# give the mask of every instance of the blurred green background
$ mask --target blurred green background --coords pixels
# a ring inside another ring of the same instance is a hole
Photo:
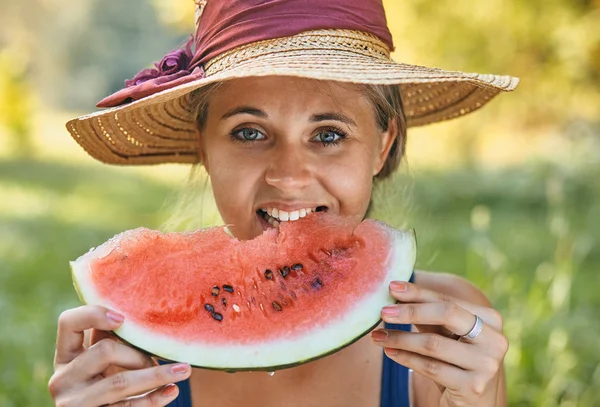
[[[466,0],[387,0],[385,4],[396,45],[395,60],[467,71],[518,75],[523,81],[516,92],[501,96],[482,111],[462,119],[409,131],[408,159],[399,174],[378,187],[375,216],[397,226],[416,227],[419,239],[418,267],[464,275],[483,289],[505,317],[505,331],[511,344],[506,363],[510,406],[600,406],[600,170],[600,0],[488,0],[479,3]],[[63,130],[66,119],[91,111],[96,101],[122,86],[124,80],[184,41],[194,25],[192,0],[117,1],[1,0],[0,25],[0,378],[0,407],[52,405],[46,387],[51,373],[57,318],[61,311],[79,304],[70,282],[68,262],[121,230],[138,226],[159,227],[168,219],[173,200],[184,186],[189,167],[172,165],[138,168],[109,167],[91,160]],[[198,210],[201,225],[219,222],[209,198],[205,207]]]

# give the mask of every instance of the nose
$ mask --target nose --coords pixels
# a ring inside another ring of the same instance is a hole
[[[288,192],[301,190],[311,183],[311,172],[309,168],[309,159],[306,152],[303,152],[300,146],[287,144],[273,150],[273,153],[270,158],[270,164],[267,168],[265,175],[265,181],[270,185],[282,191]]]

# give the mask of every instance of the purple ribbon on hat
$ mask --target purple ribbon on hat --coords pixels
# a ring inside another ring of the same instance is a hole
[[[370,33],[378,37],[393,51],[392,38],[387,26],[382,0],[255,0],[201,1],[197,0],[196,4],[200,12],[197,16],[202,21],[197,27],[196,34],[181,48],[170,52],[152,68],[143,69],[133,79],[125,81],[125,88],[105,98],[96,105],[100,107],[112,107],[138,100],[158,92],[206,77],[202,66],[209,60],[222,53],[243,45],[257,41],[295,35],[301,32],[322,29],[340,29],[357,30]],[[192,47],[195,43],[195,49],[192,53]]]
[[[141,71],[131,79],[125,81],[125,88],[101,100],[97,105],[99,107],[111,107],[137,100],[155,93],[199,79],[204,78],[205,74],[201,65],[192,68],[192,60],[194,56],[192,49],[195,41],[193,35],[184,46],[168,53],[161,61],[154,64],[155,68],[146,68]]]

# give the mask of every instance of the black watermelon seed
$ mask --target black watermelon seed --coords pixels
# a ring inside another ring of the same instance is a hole
[[[303,265],[299,263],[298,263],[291,265],[291,269],[295,271],[298,271],[303,269]]]
[[[223,317],[222,314],[216,312],[212,312],[211,315],[216,321],[222,321]]]
[[[284,267],[279,269],[279,271],[283,278],[286,278],[290,272],[290,268],[288,266],[284,266]]]
[[[209,312],[214,312],[214,308],[211,304],[207,303],[208,304],[204,304],[204,309]]]
[[[228,292],[231,293],[235,292],[234,291],[233,287],[230,285],[223,285],[223,289]]]
[[[272,303],[273,308],[277,311],[282,311],[282,307],[278,302],[274,301]]]
[[[264,274],[265,274],[266,279],[268,280],[272,280],[273,278],[273,272],[271,270],[267,269]]]
[[[212,296],[218,296],[220,292],[220,290],[218,286],[214,286],[211,291]]]
[[[226,298],[222,298],[222,303],[224,308],[226,308],[227,304]]]
[[[318,290],[318,289],[322,288],[323,284],[323,283],[318,276],[311,284],[312,287]]]

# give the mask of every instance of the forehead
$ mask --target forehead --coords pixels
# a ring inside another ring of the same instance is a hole
[[[365,115],[372,119],[372,111],[371,104],[362,87],[356,84],[326,81],[304,78],[277,76],[269,76],[267,77],[241,78],[228,81],[222,84],[214,94],[209,97],[210,110],[217,112],[225,111],[235,106],[251,106],[287,115],[310,111],[342,111],[357,117]]]

